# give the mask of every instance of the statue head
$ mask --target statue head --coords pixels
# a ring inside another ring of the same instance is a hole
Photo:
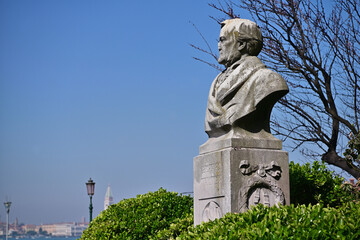
[[[263,42],[262,35],[260,29],[257,24],[249,20],[236,18],[238,19],[232,19],[226,20],[221,23],[221,28],[218,46],[219,50],[219,55],[218,62],[228,67],[233,63],[240,59],[242,55],[246,55],[257,56],[260,52],[263,46]]]

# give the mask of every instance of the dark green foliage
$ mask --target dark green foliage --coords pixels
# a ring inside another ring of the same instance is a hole
[[[357,183],[351,183],[347,181],[346,180],[342,186],[342,189],[348,193],[351,197],[353,201],[355,201],[360,202],[360,179],[358,179]],[[348,198],[350,197],[348,196],[347,196]]]
[[[360,132],[359,134],[355,135],[350,139],[348,143],[348,147],[345,151],[344,154],[345,158],[349,165],[353,167],[355,169],[359,169],[360,167]]]
[[[346,188],[343,187],[343,183],[344,179],[336,175],[327,169],[325,164],[321,164],[316,161],[311,165],[307,163],[304,165],[295,164],[294,162],[290,162],[289,168],[290,182],[290,200],[293,205],[304,204],[312,204],[321,203],[333,207],[343,204],[343,203],[358,199],[358,197]]]
[[[194,228],[188,228],[188,231],[179,235],[176,239],[215,239],[281,239],[360,239],[360,204],[350,202],[338,208],[326,208],[319,204],[314,206],[310,205],[288,206],[272,207],[270,208],[259,205],[243,214],[228,214],[222,218],[212,222],[204,223]]]
[[[92,221],[88,229],[85,230],[81,238],[82,239],[139,239],[148,239],[156,234],[160,230],[167,228],[175,221],[179,218],[181,219],[187,217],[192,211],[193,199],[189,196],[182,196],[172,192],[168,192],[162,188],[157,191],[148,193],[143,195],[139,195],[135,198],[128,199],[120,201],[118,204],[112,205],[105,211],[101,212],[101,214]]]

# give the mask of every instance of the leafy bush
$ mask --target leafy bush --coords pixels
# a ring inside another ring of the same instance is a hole
[[[182,219],[189,216],[192,212],[193,199],[189,196],[183,196],[173,192],[168,192],[162,188],[155,192],[150,192],[143,195],[139,195],[135,198],[128,199],[120,201],[118,204],[112,205],[93,220],[88,228],[84,232],[80,239],[137,239],[148,239],[153,236],[156,235],[159,230],[165,229],[170,227],[171,223],[176,222],[178,218]]]
[[[334,207],[353,200],[359,199],[358,194],[354,194],[349,188],[343,187],[344,178],[334,175],[333,172],[328,170],[325,164],[321,164],[316,161],[311,166],[308,162],[304,165],[295,164],[294,162],[290,162],[289,168],[290,182],[290,202],[295,205],[304,204],[313,204],[321,203],[329,206]]]
[[[300,165],[290,162],[290,176],[291,206],[284,206],[268,208],[260,205],[242,214],[228,214],[223,218],[193,228],[192,198],[188,196],[183,196],[161,189],[153,193],[152,192],[129,199],[124,200],[104,211],[96,218],[84,232],[81,239],[149,239],[153,240],[178,239],[317,239],[337,239],[341,238],[352,239],[360,238],[360,209],[360,204],[352,201],[359,198],[359,187],[348,183],[343,183],[343,179],[335,175],[331,171],[327,170],[325,165],[318,162],[311,164]]]
[[[186,217],[181,219],[177,219],[171,224],[169,228],[161,230],[155,235],[157,236],[152,237],[151,240],[161,240],[176,239],[176,237],[180,235],[182,232],[186,232],[188,229],[193,228],[193,223],[194,225],[193,218],[193,212],[189,213]]]
[[[334,217],[341,215],[345,204],[355,199],[359,199],[359,191],[354,191],[355,188],[348,183],[344,183],[342,178],[327,169],[325,164],[314,162],[311,164],[300,165],[290,161],[290,177],[291,201],[294,205],[287,207],[281,207],[282,210],[275,208],[268,209],[263,213],[269,216],[260,215],[265,218],[273,218],[275,224],[269,227],[272,231],[273,236],[267,239],[276,239],[287,238],[286,233],[277,235],[285,229],[275,230],[282,226],[277,223],[276,217],[280,214],[285,214],[291,221],[295,221],[293,218],[304,221],[303,225],[299,224],[299,227],[304,227],[303,233],[298,232],[290,233],[289,238],[293,236],[296,238],[316,238],[321,239],[321,236],[329,236],[325,234],[316,235],[312,232],[320,231],[320,233],[328,228],[332,228],[333,222],[324,221],[314,229],[306,225],[315,221],[317,217],[320,219],[326,219],[326,217],[317,216],[318,212],[333,214]],[[161,230],[152,239],[213,239],[219,239],[217,238],[226,239],[252,238],[260,233],[259,238],[263,235],[262,230],[255,230],[259,233],[253,233],[250,231],[249,235],[239,235],[236,233],[229,233],[231,235],[213,235],[207,231],[212,232],[219,228],[228,233],[228,228],[232,228],[243,233],[244,229],[234,226],[224,225],[223,220],[216,220],[216,223],[207,223],[194,229],[193,227],[193,216],[189,214],[188,218],[176,220],[168,229]],[[245,218],[252,218],[250,222],[261,227],[263,223],[258,211],[255,209],[253,214],[245,213]],[[233,221],[238,221],[240,214],[228,214]],[[340,207],[339,210],[332,208],[323,208],[324,205],[330,207]],[[244,228],[252,228],[251,224],[245,224]],[[335,235],[330,238],[342,238]],[[201,228],[209,229],[202,232]],[[348,221],[353,221],[349,216]],[[309,235],[304,234],[310,231]],[[359,210],[358,205],[355,210]],[[347,235],[338,235],[343,237]],[[323,205],[315,205],[319,203]],[[296,225],[296,221],[292,224]],[[199,231],[199,235],[195,235]],[[189,237],[186,232],[189,232]],[[258,206],[262,209],[265,208]],[[359,217],[360,213],[356,216]]]
[[[270,208],[259,205],[244,213],[240,214],[226,214],[223,218],[210,222],[201,224],[194,228],[188,228],[187,231],[179,235],[176,239],[239,239],[360,239],[360,204],[351,202],[337,208],[326,208],[319,204],[315,205],[283,206],[276,207],[276,206]]]

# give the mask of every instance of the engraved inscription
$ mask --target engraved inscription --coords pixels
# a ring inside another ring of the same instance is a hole
[[[214,163],[208,164],[203,166],[202,168],[201,175],[201,179],[211,178],[219,176],[220,172],[220,164],[216,162]]]

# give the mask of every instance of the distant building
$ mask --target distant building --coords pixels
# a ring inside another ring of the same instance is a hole
[[[53,235],[56,231],[56,224],[41,224],[43,225],[38,225],[37,228],[37,232],[40,232],[40,230],[43,232],[47,232],[48,234]]]
[[[73,236],[81,236],[83,231],[88,227],[88,224],[75,224],[77,225],[73,225],[71,229],[72,235]]]
[[[81,236],[82,232],[88,227],[88,223],[59,223],[55,224],[45,224],[37,226],[38,233],[41,227],[41,231],[45,231],[52,236],[60,237],[61,236],[67,236],[65,237],[74,236]]]
[[[14,229],[17,229],[19,225],[17,216],[14,223]]]
[[[62,223],[60,224],[56,224],[56,231],[51,235],[56,236],[72,236],[72,227],[75,225],[71,223]]]
[[[23,226],[23,229],[25,233],[31,231],[36,231],[36,225],[34,224],[27,224]]]
[[[104,206],[104,210],[106,210],[109,206],[113,204],[113,197],[111,192],[110,185],[108,185],[107,190],[105,195]]]
[[[85,224],[85,219],[84,215],[81,219],[81,223],[84,224]]]

